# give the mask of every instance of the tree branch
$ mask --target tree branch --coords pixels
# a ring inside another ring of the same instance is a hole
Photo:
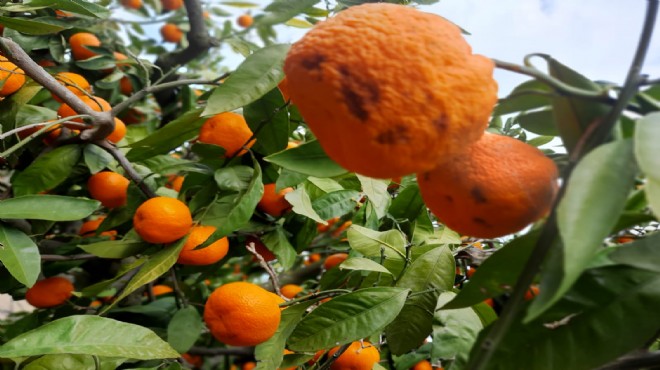
[[[254,347],[242,347],[220,348],[191,347],[187,352],[188,353],[194,355],[210,356],[225,355],[250,356],[254,356]]]
[[[287,298],[283,296],[280,290],[279,281],[277,275],[273,269],[264,258],[256,251],[256,247],[254,242],[250,242],[246,244],[246,249],[255,256],[258,260],[260,264],[267,272],[271,278],[273,288],[278,296],[282,297],[283,299],[288,300]]]
[[[41,260],[44,261],[64,261],[83,260],[94,259],[99,258],[99,257],[92,254],[77,254],[75,255],[69,255],[65,256],[59,255],[41,255]]]
[[[132,165],[120,150],[106,140],[92,142],[93,144],[104,150],[110,154],[120,165],[124,170],[126,174],[138,187],[148,198],[152,198],[157,196],[154,191],[151,190],[144,181],[144,180],[137,172]]]
[[[660,351],[656,351],[654,352],[646,352],[638,354],[625,356],[620,358],[613,362],[597,369],[598,370],[633,370],[645,368],[656,368],[660,366]]]

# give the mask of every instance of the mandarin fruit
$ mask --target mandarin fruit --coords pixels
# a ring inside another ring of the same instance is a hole
[[[348,254],[346,253],[337,253],[329,256],[325,260],[323,265],[326,270],[329,270],[340,264],[348,258]]]
[[[195,250],[196,247],[204,243],[218,228],[211,226],[194,226],[191,230],[189,235],[178,257],[177,263],[187,265],[209,265],[217,262],[227,255],[229,243],[227,237],[224,237],[203,248]]]
[[[215,338],[225,344],[235,346],[254,346],[267,340],[275,334],[280,323],[281,315],[279,304],[284,302],[282,298],[254,284],[243,282],[235,282],[220,286],[209,296],[205,306],[203,318]]]
[[[113,208],[120,207],[126,204],[127,198],[127,191],[130,181],[122,175],[114,172],[104,171],[92,175],[87,182],[88,190],[92,198],[100,201],[102,205],[108,208]]]
[[[261,199],[258,203],[257,208],[263,212],[275,217],[280,217],[291,208],[291,204],[285,199],[285,195],[293,190],[293,188],[286,188],[282,189],[278,192],[276,192],[276,184],[274,183],[264,185],[264,192]]]
[[[242,365],[241,370],[252,370],[256,368],[256,363],[252,361],[247,361],[249,362],[246,362]]]
[[[253,18],[251,15],[247,14],[243,14],[237,18],[237,24],[242,27],[245,28],[250,27],[253,23]]]
[[[106,137],[106,139],[115,144],[121,140],[126,134],[126,127],[124,123],[124,122],[117,118],[114,118],[115,126],[112,132],[109,136]]]
[[[171,23],[167,23],[161,27],[160,32],[163,38],[166,42],[179,43],[183,37],[184,33],[177,25]]]
[[[96,231],[99,227],[106,217],[105,216],[101,216],[95,219],[87,221],[83,223],[78,233],[80,235],[83,237],[91,237],[96,235]],[[99,236],[108,236],[112,240],[116,239],[117,232],[114,230],[105,231],[100,233]]]
[[[168,181],[165,185],[165,187],[172,189],[178,192],[180,192],[184,181],[186,179],[182,176],[179,176],[173,175],[168,177]]]
[[[538,149],[510,137],[486,133],[478,142],[467,147],[465,152],[444,161],[431,171],[418,174],[417,178],[422,196],[426,204],[439,220],[450,228],[462,234],[482,238],[495,238],[513,233],[544,216],[550,209],[558,188],[557,180],[558,172],[556,165]]]
[[[361,342],[359,341],[355,341],[334,361],[330,367],[331,370],[371,370],[375,364],[380,360],[380,355],[378,350],[370,343],[366,341]],[[328,357],[332,357],[339,349],[339,347],[335,347],[328,351]]]
[[[173,292],[173,290],[170,286],[164,285],[154,285],[152,288],[152,292],[154,296],[155,297],[161,295],[168,294]]]
[[[293,284],[287,284],[283,286],[280,289],[282,295],[287,298],[292,299],[301,292],[304,290],[301,286]]]
[[[243,116],[232,112],[226,112],[215,115],[206,120],[200,129],[199,141],[203,143],[212,144],[219,146],[225,149],[225,158],[243,155],[248,151],[243,147],[253,134]],[[247,144],[248,149],[254,144],[254,139]]]
[[[179,239],[188,234],[192,226],[192,217],[189,209],[186,204],[175,198],[163,197],[154,197],[141,204],[137,209],[133,218],[133,223],[135,230],[142,239],[150,243],[169,243]]]
[[[101,112],[110,111],[112,108],[110,104],[104,99],[99,97],[93,96],[91,97],[83,95],[84,96],[79,96],[80,100],[88,106],[93,110],[97,112]],[[60,117],[65,118],[81,114],[77,112],[71,107],[68,104],[64,103],[59,108],[57,112]],[[79,118],[71,118],[70,121],[82,123],[84,122],[82,118],[78,117]]]
[[[390,178],[433,169],[440,157],[461,149],[466,144],[477,140],[486,129],[492,109],[497,100],[497,85],[493,78],[494,62],[486,57],[474,55],[457,26],[441,17],[401,5],[378,3],[371,3],[351,7],[325,21],[317,23],[303,38],[292,46],[285,60],[284,69],[291,99],[328,155],[348,170],[375,178]]]
[[[202,356],[198,355],[193,355],[186,353],[184,353],[180,356],[187,362],[195,368],[200,368],[204,365],[204,360]]]
[[[289,101],[290,100],[290,96],[288,82],[287,78],[285,77],[278,85],[278,87],[285,101]]]
[[[129,77],[125,76],[121,78],[119,82],[120,92],[125,95],[131,95],[133,91],[133,88],[132,83]]]
[[[121,0],[121,4],[125,7],[129,9],[140,9],[142,6],[142,0]]]
[[[23,86],[25,82],[25,78],[24,71],[16,66],[14,63],[10,62],[4,57],[0,57],[0,96],[5,97],[19,90]]]
[[[97,47],[101,46],[100,40],[93,34],[84,32],[80,32],[75,34],[70,37],[69,42],[74,60],[83,60],[88,59],[97,55],[97,53],[87,48],[87,46]]]
[[[87,80],[81,75],[76,73],[68,72],[60,72],[53,77],[70,91],[77,96],[83,96],[91,92],[91,86]],[[55,95],[52,96],[58,102],[62,103],[61,99]]]
[[[430,362],[426,360],[423,360],[419,362],[412,367],[411,370],[432,370],[433,368],[430,363]]]
[[[538,286],[537,285],[533,285],[525,292],[524,299],[526,300],[530,300],[534,299],[538,295],[540,291]]]
[[[162,6],[164,10],[171,10],[169,11],[177,10],[183,6],[183,0],[161,0]]]
[[[73,284],[68,279],[61,277],[51,277],[36,282],[32,287],[27,290],[25,297],[28,303],[37,308],[45,308],[54,307],[62,304],[68,300],[72,295],[74,288]]]

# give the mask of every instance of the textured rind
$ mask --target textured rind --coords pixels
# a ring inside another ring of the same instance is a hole
[[[150,243],[170,243],[186,235],[192,226],[192,217],[188,208],[184,203],[174,198],[160,197],[156,197],[148,200],[138,207],[133,218],[134,227],[136,231],[142,239]]]
[[[242,146],[251,138],[253,134],[243,116],[232,112],[226,112],[214,116],[206,120],[200,129],[199,142],[222,146],[225,150],[225,157],[230,157],[240,151],[237,155],[242,155],[248,152],[244,149],[240,150]],[[253,140],[246,146],[249,148],[256,142]]]
[[[284,301],[282,299],[260,287],[250,283],[236,282],[223,285],[214,291],[209,297],[205,305],[203,317],[213,336],[219,341],[226,344],[236,346],[254,346],[267,340],[275,334],[281,319],[281,312],[278,305]]]
[[[426,204],[439,220],[452,229],[462,234],[476,237],[491,238],[507,235],[516,232],[547,214],[558,189],[558,170],[554,162],[548,158],[539,149],[512,138],[486,133],[481,139],[467,148],[464,153],[444,162],[432,171],[417,175],[418,182],[422,196]]]
[[[217,262],[227,255],[229,243],[228,239],[224,237],[203,248],[195,250],[199,245],[203,243],[215,232],[216,228],[212,226],[195,226],[192,229],[178,257],[177,263],[189,265],[209,265]]]
[[[429,170],[445,155],[459,150],[468,143],[475,141],[482,135],[497,97],[497,86],[492,77],[494,65],[490,59],[472,54],[458,27],[441,17],[399,5],[378,3],[355,6],[324,22],[319,23],[291,48],[283,66],[291,98],[330,157],[349,170],[373,177],[388,178]]]

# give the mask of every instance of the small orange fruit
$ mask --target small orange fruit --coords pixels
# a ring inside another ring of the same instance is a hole
[[[167,23],[161,27],[160,32],[163,38],[166,42],[179,43],[183,37],[184,33],[176,24]]]
[[[54,307],[62,304],[68,300],[72,295],[74,288],[73,284],[68,279],[61,277],[51,277],[36,282],[32,287],[27,290],[25,297],[28,303],[37,308],[45,308]]]
[[[166,285],[154,285],[152,288],[152,292],[154,296],[155,297],[161,295],[162,295],[174,292],[172,288]]]
[[[556,164],[536,148],[510,137],[486,133],[479,141],[466,147],[464,152],[444,161],[431,171],[418,174],[417,178],[422,197],[426,204],[439,220],[453,230],[465,235],[482,238],[495,238],[516,232],[547,214],[552,204],[558,188],[557,180],[558,172]]]
[[[239,156],[244,154],[248,151],[243,147],[253,134],[243,116],[232,112],[226,112],[213,116],[206,120],[200,129],[199,141],[203,143],[212,144],[225,148],[225,152],[224,156],[228,158],[236,155]],[[247,144],[247,148],[251,147],[255,141],[253,140]]]
[[[56,66],[56,64],[53,60],[47,59],[42,59],[37,62],[37,64],[40,66],[44,68],[47,68]]]
[[[88,106],[93,110],[97,112],[101,112],[110,111],[112,108],[110,104],[104,99],[99,97],[93,96],[92,97],[86,96],[80,96],[79,98]],[[71,107],[68,104],[64,103],[59,108],[57,112],[59,116],[63,118],[77,115],[80,114]],[[82,123],[84,122],[82,118],[79,117],[70,119],[71,121],[76,122]]]
[[[133,91],[133,88],[132,83],[129,77],[125,76],[121,78],[119,82],[120,92],[125,95],[131,95]]]
[[[320,233],[327,232],[334,224],[340,220],[340,217],[335,217],[331,219],[326,221],[327,223],[327,225],[326,225],[319,223],[317,225],[317,231]]]
[[[121,0],[121,4],[125,7],[129,9],[140,9],[142,6],[142,0]]]
[[[124,123],[124,122],[117,118],[114,118],[115,126],[113,131],[110,135],[106,137],[106,139],[115,144],[121,140],[125,136],[126,132],[126,127]]]
[[[371,370],[375,364],[380,360],[380,355],[378,350],[370,343],[366,341],[361,342],[359,341],[355,341],[334,361],[330,367],[331,370]],[[328,357],[332,357],[339,349],[341,347],[335,347],[328,351]]]
[[[352,220],[351,222],[350,220],[345,222],[332,232],[332,236],[336,238],[337,237],[338,237],[352,225]]]
[[[102,45],[100,41],[94,34],[83,32],[72,35],[69,40],[69,43],[71,47],[73,58],[76,60],[83,60],[88,59],[97,55],[97,53],[87,48],[87,46],[98,47]]]
[[[161,0],[162,6],[164,10],[171,10],[169,11],[177,10],[183,6],[183,0]]]
[[[411,370],[433,370],[433,369],[429,361],[427,360],[423,360],[419,362],[412,367]]]
[[[281,317],[281,311],[279,304],[284,302],[282,298],[254,284],[243,282],[235,282],[220,286],[209,296],[205,306],[203,317],[213,336],[222,343],[233,346],[253,346],[261,343],[273,336],[279,325]]]
[[[243,14],[237,18],[237,24],[242,27],[245,28],[250,27],[253,23],[253,18],[251,15],[247,14]]]
[[[533,285],[525,292],[524,299],[526,300],[530,300],[534,299],[538,295],[540,291],[538,286],[537,285]]]
[[[186,353],[185,353],[180,356],[187,362],[195,368],[200,368],[203,366],[204,360],[202,356],[198,355],[193,355]]]
[[[72,17],[73,15],[73,13],[68,12],[60,10],[55,10],[55,15],[56,13],[57,18],[65,18]]]
[[[91,237],[96,235],[96,231],[106,217],[105,216],[101,216],[95,219],[87,221],[83,223],[78,233],[83,237]],[[112,240],[116,239],[117,232],[114,230],[108,230],[110,231],[105,231],[98,234],[101,236],[108,236]]]
[[[488,58],[473,54],[459,27],[442,17],[402,5],[379,3],[368,3],[351,7],[324,21],[318,23],[289,49],[284,65],[290,96],[328,156],[350,171],[377,178],[389,178],[431,170],[444,154],[458,151],[468,143],[476,141],[487,127],[493,107],[497,101],[497,84],[493,78],[494,62]]]
[[[346,253],[337,253],[329,256],[325,260],[323,265],[326,270],[330,270],[344,261],[348,258],[348,254]]]
[[[267,262],[273,261],[276,257],[264,244],[261,240],[257,238],[249,235],[246,239],[246,245],[249,245],[250,243],[254,243],[255,251]],[[256,261],[256,256],[252,258]]]
[[[139,205],[133,218],[133,223],[135,230],[142,239],[150,243],[169,243],[179,239],[188,234],[192,226],[192,217],[189,209],[186,204],[174,198],[164,197],[154,197]]]
[[[209,265],[217,262],[227,255],[229,243],[226,236],[201,249],[195,250],[195,248],[206,241],[218,228],[211,226],[194,226],[190,232],[185,244],[178,257],[177,263],[188,265]]]
[[[102,302],[99,300],[94,300],[87,306],[90,308],[97,308],[101,306],[102,306]]]
[[[83,96],[91,92],[91,86],[89,83],[82,75],[70,72],[61,72],[54,75],[55,79],[63,85],[74,94],[78,96]],[[61,103],[62,101],[60,98],[53,94],[53,98],[57,101]]]
[[[494,307],[494,300],[492,298],[488,298],[483,302],[485,303],[491,307]]]
[[[173,175],[168,177],[168,181],[165,186],[166,187],[174,190],[178,192],[180,192],[184,181],[186,179],[182,176],[179,176]]]
[[[321,260],[322,256],[318,253],[314,253],[314,254],[309,255],[307,259],[304,261],[304,265],[308,266]]]
[[[127,198],[127,191],[130,181],[122,175],[114,172],[105,171],[94,174],[90,177],[87,184],[88,186],[88,190],[92,198],[100,201],[102,205],[108,208],[113,208],[120,207],[126,204]]]
[[[276,193],[276,183],[264,184],[264,193],[261,199],[258,203],[257,208],[263,212],[275,217],[280,217],[291,208],[291,204],[285,199],[285,195],[293,190],[293,188],[285,188]]]
[[[2,84],[0,91],[0,96],[5,97],[19,90],[23,86],[25,82],[25,78],[24,71],[16,66],[14,63],[10,62],[4,57],[0,57],[0,84]]]
[[[247,361],[249,362],[246,362],[242,365],[241,370],[252,370],[256,368],[256,363],[252,361]]]
[[[280,288],[281,294],[287,298],[292,299],[301,292],[304,290],[301,286],[293,284],[286,284]]]

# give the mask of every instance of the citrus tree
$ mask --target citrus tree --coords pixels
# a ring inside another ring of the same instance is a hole
[[[423,7],[437,1],[274,0],[268,4],[187,0],[27,0],[0,2],[0,97],[2,188],[0,204],[0,292],[35,306],[35,311],[10,313],[0,324],[0,363],[3,369],[499,369],[634,369],[659,365],[660,256],[657,211],[660,207],[660,82],[641,73],[659,2],[650,0],[627,78],[621,83],[594,82],[547,54],[530,54],[520,65],[473,54],[459,27]],[[494,67],[531,77],[505,97],[498,99]],[[310,28],[303,38],[291,45],[278,42],[277,31],[285,27]],[[242,59],[234,69],[228,57]]]

